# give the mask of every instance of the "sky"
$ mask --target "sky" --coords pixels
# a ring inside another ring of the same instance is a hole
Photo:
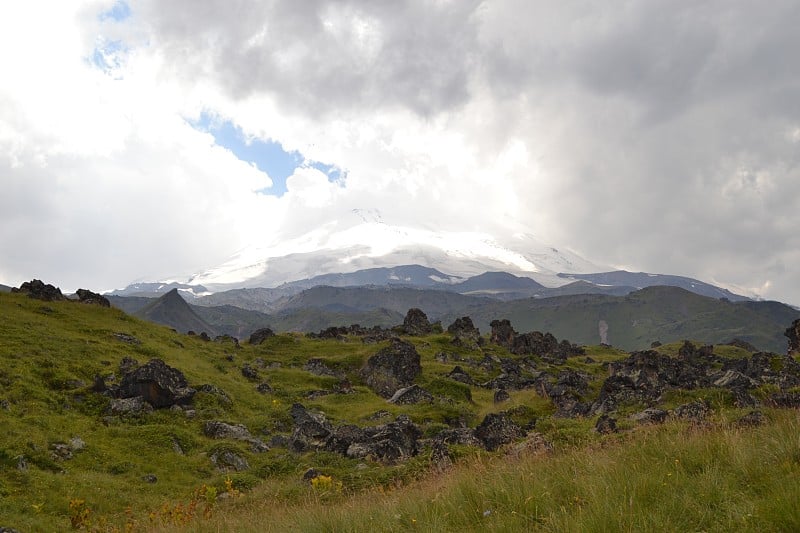
[[[426,229],[508,235],[523,231],[600,264],[631,270],[688,276],[800,305],[800,31],[800,4],[793,0],[774,0],[767,5],[747,0],[690,1],[386,0],[214,0],[28,1],[0,5],[0,283],[15,285],[35,277],[65,288],[112,289],[132,282],[195,272],[220,264],[243,247],[278,245],[322,228],[343,228],[358,222],[353,210],[379,212],[385,223]]]

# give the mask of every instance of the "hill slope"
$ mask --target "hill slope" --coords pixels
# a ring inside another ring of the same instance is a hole
[[[139,317],[153,322],[171,327],[182,333],[193,331],[197,333],[205,332],[210,335],[217,335],[216,330],[198,316],[180,295],[176,287],[159,298],[146,305],[134,314]]]

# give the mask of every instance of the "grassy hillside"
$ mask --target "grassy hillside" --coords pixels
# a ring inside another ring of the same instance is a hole
[[[536,388],[508,389],[509,399],[496,404],[493,389],[447,378],[456,365],[462,366],[476,383],[504,379],[505,368],[525,365],[523,374],[553,385],[565,376],[581,375],[589,385],[577,398],[589,402],[596,398],[611,363],[628,355],[607,347],[587,347],[586,354],[555,361],[537,356],[514,356],[494,344],[474,349],[455,347],[446,334],[407,338],[421,355],[422,372],[413,382],[435,395],[430,402],[405,405],[390,404],[366,386],[359,373],[366,360],[389,343],[365,344],[357,337],[321,341],[294,334],[277,335],[256,346],[206,341],[131,317],[121,311],[70,302],[43,302],[12,293],[0,295],[0,526],[26,531],[63,531],[73,524],[95,530],[173,530],[178,528],[238,531],[284,530],[515,530],[534,526],[554,530],[653,529],[659,519],[671,529],[719,529],[738,524],[744,529],[779,530],[798,525],[796,505],[800,457],[796,411],[764,410],[769,423],[758,430],[732,429],[729,423],[748,411],[734,407],[733,397],[724,389],[670,390],[657,403],[667,409],[697,398],[705,398],[715,413],[702,428],[678,420],[655,429],[641,428],[625,417],[644,406],[636,403],[619,407],[620,434],[603,435],[592,431],[598,416],[556,417],[556,405]],[[420,454],[395,463],[351,457],[325,450],[294,451],[284,443],[294,430],[290,409],[295,402],[324,414],[333,425],[377,426],[406,414],[422,433]],[[111,399],[92,390],[96,375],[109,384],[119,383],[125,357],[144,363],[156,357],[182,372],[197,392],[190,406],[161,409],[141,414],[110,413]],[[429,440],[460,424],[475,428],[488,414],[501,412],[552,444],[554,452],[531,458],[515,445],[492,452],[458,443],[448,448],[456,469],[445,475]],[[257,449],[245,440],[206,437],[203,427],[212,420],[241,425],[271,449]],[[247,460],[248,469],[222,472],[210,458],[233,453]],[[720,346],[715,353],[726,358],[750,357],[744,350]],[[309,467],[321,473],[314,484],[302,478]],[[335,375],[313,373],[315,358]],[[765,384],[752,392],[762,398],[776,390]],[[677,354],[677,344],[660,348],[663,354]],[[711,505],[691,503],[702,495]]]

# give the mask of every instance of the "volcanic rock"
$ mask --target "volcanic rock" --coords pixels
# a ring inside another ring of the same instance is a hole
[[[275,333],[269,328],[260,328],[252,333],[249,338],[248,343],[252,345],[258,345],[262,343],[267,339],[275,335]]]
[[[429,403],[433,402],[433,395],[418,385],[415,384],[408,387],[398,389],[388,401],[394,404],[402,405],[424,403]]]
[[[29,282],[25,282],[18,288],[12,288],[10,292],[25,294],[32,298],[47,301],[63,301],[67,299],[58,288],[50,284],[45,284],[40,280],[34,279]]]
[[[525,431],[515,423],[506,415],[502,413],[493,413],[487,415],[481,423],[475,428],[475,435],[477,439],[481,441],[487,450],[493,451],[502,445],[507,444],[518,438],[525,437]]]
[[[97,305],[104,307],[110,307],[110,303],[107,298],[99,294],[86,289],[78,289],[76,293],[81,303]]]
[[[415,378],[421,373],[420,357],[413,345],[397,338],[393,338],[389,347],[383,349],[371,356],[360,372],[362,378],[369,387],[379,395],[388,399],[400,388],[410,386]]]
[[[413,336],[423,336],[434,332],[434,326],[429,321],[426,314],[420,309],[416,308],[412,308],[408,310],[403,322],[402,329],[405,334]]]
[[[140,396],[153,407],[168,407],[172,405],[189,403],[195,393],[195,389],[189,388],[185,377],[180,371],[167,365],[161,359],[151,359],[148,363],[123,376],[117,394],[118,398],[129,398]]]

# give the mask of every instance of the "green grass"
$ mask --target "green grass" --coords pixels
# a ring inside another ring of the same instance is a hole
[[[554,417],[554,405],[533,390],[510,391],[510,400],[494,405],[492,390],[460,383],[445,377],[458,364],[481,383],[500,373],[477,366],[486,354],[520,360],[496,345],[475,351],[453,347],[447,334],[408,339],[420,353],[423,369],[416,382],[436,395],[434,403],[396,406],[377,396],[358,377],[365,360],[387,344],[365,345],[360,339],[314,340],[299,334],[280,334],[257,346],[202,341],[131,317],[117,310],[66,302],[45,303],[14,294],[0,294],[0,403],[0,472],[0,525],[26,531],[62,531],[70,526],[70,500],[82,500],[97,531],[136,524],[135,530],[172,529],[187,521],[189,530],[323,530],[327,531],[464,530],[640,530],[717,529],[783,530],[797,528],[797,517],[785,502],[797,497],[798,427],[796,412],[770,412],[770,425],[751,431],[730,430],[726,422],[744,412],[731,409],[730,399],[717,389],[669,393],[665,399],[670,407],[699,397],[708,400],[717,412],[714,429],[699,433],[676,423],[603,437],[592,431],[595,418],[573,420]],[[296,454],[278,446],[265,453],[253,453],[245,442],[205,438],[201,428],[207,419],[241,423],[266,443],[272,435],[289,435],[292,425],[288,410],[295,401],[323,412],[333,424],[380,424],[392,419],[370,419],[377,411],[409,415],[427,438],[436,434],[453,418],[475,426],[489,413],[507,410],[519,424],[531,423],[555,445],[555,454],[517,459],[462,446],[451,447],[457,466],[444,475],[431,469],[430,449],[399,465],[385,465],[321,451]],[[194,402],[195,416],[164,409],[138,417],[108,417],[108,399],[89,390],[95,375],[118,379],[121,358],[132,357],[143,363],[156,356],[183,372],[192,386],[212,384],[225,394],[198,393]],[[532,363],[553,378],[567,367],[591,377],[588,397],[592,397],[609,371],[603,365],[628,355],[612,347],[588,346],[585,354],[554,366],[534,357]],[[319,358],[353,383],[353,393],[307,397],[310,392],[335,388],[340,378],[314,375],[302,368],[310,358]],[[251,466],[247,472],[226,474],[214,468],[209,455],[224,448],[244,455]],[[87,445],[67,461],[52,457],[52,446],[79,436]],[[206,500],[234,488],[244,495],[217,501],[211,520],[198,515]],[[333,479],[329,488],[312,488],[301,476],[312,466]],[[248,380],[240,372],[244,363],[258,370],[259,380]],[[730,347],[716,347],[717,353],[731,358],[745,356]],[[262,395],[255,390],[260,382],[268,382],[274,391]],[[197,503],[198,513],[189,521],[185,507]],[[115,334],[134,336],[139,344],[123,343]],[[436,360],[437,352],[451,353],[445,364]],[[618,425],[626,431],[634,426],[621,418]],[[755,394],[766,395],[772,390],[765,386]],[[686,471],[676,469],[675,457]],[[18,469],[22,457],[28,468]]]
[[[482,455],[463,460],[451,473],[430,477],[395,490],[375,490],[353,497],[316,495],[310,488],[300,503],[275,502],[267,489],[258,489],[230,505],[214,519],[197,527],[201,531],[651,531],[795,531],[800,529],[800,508],[796,506],[800,476],[800,421],[795,411],[769,412],[771,421],[761,428],[749,430],[732,429],[721,415],[713,428],[699,429],[673,422],[603,439],[593,443],[561,448],[551,456],[524,456],[519,459]]]

